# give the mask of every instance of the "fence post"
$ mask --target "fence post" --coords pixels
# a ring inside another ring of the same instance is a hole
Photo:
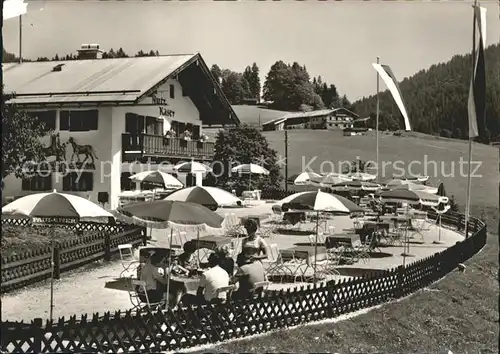
[[[53,276],[56,280],[60,279],[61,267],[61,261],[59,243],[57,243],[53,249],[52,251],[53,253],[54,267]]]
[[[41,318],[35,318],[33,321],[33,344],[34,344],[32,349],[34,353],[41,353],[42,351],[42,336],[44,335],[42,331],[42,325],[43,323]]]
[[[397,285],[396,298],[401,298],[405,296],[406,295],[405,284],[405,269],[406,268],[401,265],[397,267]]]
[[[110,261],[111,259],[111,248],[110,235],[109,233],[105,233],[104,236],[104,260],[106,261]]]

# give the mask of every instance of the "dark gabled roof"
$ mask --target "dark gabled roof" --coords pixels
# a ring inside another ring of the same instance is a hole
[[[200,109],[214,109],[219,115],[223,112],[227,113],[228,119],[215,119],[211,124],[240,124],[238,118],[200,54],[183,54],[148,57],[61,61],[53,62],[30,62],[3,64],[3,69],[5,92],[14,92],[16,96],[7,102],[25,106],[85,104],[131,104],[136,103],[149,95],[170,78],[176,78],[180,81],[182,86],[187,85],[196,86],[196,90],[192,90],[190,97],[204,95],[193,100],[194,104]],[[56,66],[61,67],[60,71],[53,71]],[[198,85],[194,85],[191,81],[198,81]],[[203,93],[195,92],[201,90],[208,91]],[[215,115],[207,113],[206,117]],[[204,81],[201,86],[199,81]],[[203,76],[204,80],[199,80]]]

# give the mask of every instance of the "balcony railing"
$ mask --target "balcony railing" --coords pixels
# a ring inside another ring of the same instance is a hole
[[[168,138],[163,136],[144,134],[136,134],[124,133],[122,136],[122,150],[124,154],[142,157],[147,156],[161,157],[178,158],[195,158],[203,160],[211,160],[214,155],[214,142],[189,141],[179,138]]]

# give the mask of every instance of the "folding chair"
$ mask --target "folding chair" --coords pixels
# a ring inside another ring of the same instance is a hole
[[[226,298],[229,299],[231,295],[232,291],[236,290],[235,289],[235,285],[233,284],[230,285],[221,287],[215,289],[216,296],[219,297],[220,294],[226,293]]]
[[[118,248],[123,269],[120,274],[120,278],[130,276],[130,272],[131,273],[135,272],[139,263],[134,257],[133,248],[131,244],[122,244],[117,246]]]
[[[353,222],[353,226],[355,230],[362,229],[364,224],[363,222],[357,220]]]
[[[164,303],[164,298],[158,299],[150,299],[147,292],[146,283],[142,281],[134,279],[132,282],[133,289],[129,293],[130,298],[135,308],[142,309],[145,307],[140,305],[145,303],[148,308],[153,310],[157,310],[163,307]],[[133,301],[138,301],[136,306]],[[139,292],[136,290],[139,289]]]
[[[318,245],[322,244],[323,245],[325,244],[325,240],[326,240],[324,233],[322,233],[320,232],[317,236]],[[308,235],[308,239],[311,246],[315,246],[316,242],[316,235],[314,234],[310,235]]]
[[[409,231],[411,231],[411,235],[410,237],[414,235],[414,234],[418,234],[420,237],[421,241],[424,241],[424,237],[422,233],[423,227],[424,229],[425,219],[422,219],[418,218],[416,219],[412,219],[411,223],[412,227]]]
[[[276,243],[274,243],[269,245],[268,259],[261,260],[268,277],[272,277],[276,276],[280,277],[281,282],[285,276],[289,275],[293,277],[294,273],[290,267],[286,264],[278,247]]]
[[[353,239],[352,242],[352,249],[354,252],[355,258],[356,256],[358,261],[359,260],[365,263],[367,262],[370,257],[369,254],[370,250],[369,246],[371,243],[371,237],[367,236],[364,243],[358,238]]]
[[[261,281],[263,282],[259,282],[255,283],[252,289],[252,291],[255,291],[260,289],[267,290],[268,287],[270,283],[269,281]]]

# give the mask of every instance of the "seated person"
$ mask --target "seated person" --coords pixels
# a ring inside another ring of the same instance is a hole
[[[196,259],[195,253],[197,249],[195,243],[191,241],[187,241],[183,246],[183,253],[178,256],[175,264],[173,269],[174,273],[184,273],[185,275],[189,275],[196,271],[198,267],[198,263]]]
[[[217,250],[216,251],[216,252],[220,258],[220,266],[230,275],[228,276],[233,276],[235,268],[234,264],[234,260],[230,257],[229,252],[229,250],[225,247],[224,247]]]
[[[240,253],[237,260],[238,269],[236,274],[234,278],[238,283],[238,289],[233,294],[233,298],[245,298],[251,296],[253,292],[253,289],[256,283],[262,282],[267,280],[266,277],[265,270],[261,262],[256,261],[242,253]],[[257,289],[257,292],[260,292],[264,289]]]
[[[228,274],[221,266],[220,254],[213,252],[208,259],[209,269],[202,274],[199,284],[196,295],[186,294],[183,298],[183,303],[197,305],[210,302],[223,301],[226,299],[226,293],[221,293],[218,297],[216,294],[216,289],[222,287],[228,286],[230,279]]]
[[[146,290],[149,302],[156,302],[160,301],[163,297],[165,289],[166,279],[163,269],[155,265],[160,263],[163,260],[160,254],[155,253],[151,253],[145,256],[145,264],[141,267],[139,277],[141,281],[145,282],[146,286]],[[141,301],[146,303],[146,298],[141,289],[136,289],[137,292]]]
[[[265,259],[267,258],[267,246],[265,241],[261,237],[256,234],[258,227],[257,222],[253,219],[247,219],[244,223],[244,227],[247,231],[248,237],[243,240],[242,248],[242,252],[247,256],[256,260]]]

